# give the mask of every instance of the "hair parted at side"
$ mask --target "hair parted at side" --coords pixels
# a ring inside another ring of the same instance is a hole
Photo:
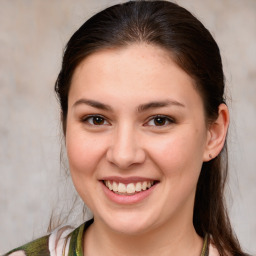
[[[88,20],[76,31],[67,44],[63,57],[62,67],[55,85],[55,90],[61,106],[63,130],[65,135],[66,129],[66,120],[68,109],[68,96],[73,74],[77,66],[88,56],[102,49],[123,47],[136,43],[145,43],[155,45],[165,49],[176,63],[181,68],[194,79],[196,88],[203,98],[206,122],[210,123],[218,117],[218,108],[221,103],[225,103],[224,94],[225,84],[221,58],[218,46],[208,30],[204,27],[202,23],[187,10],[174,3],[166,1],[131,1],[110,7],[98,13]],[[224,191],[227,175],[227,147],[226,142],[223,150],[217,157],[203,164],[196,191],[193,222],[197,233],[203,237],[206,233],[210,235],[221,256],[228,255],[247,255],[241,249],[238,241],[232,230],[225,203]]]

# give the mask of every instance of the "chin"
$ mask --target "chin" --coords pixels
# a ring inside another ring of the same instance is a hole
[[[106,216],[101,219],[105,222],[106,227],[107,226],[115,232],[123,234],[132,235],[139,235],[145,233],[149,231],[156,225],[153,224],[156,224],[154,220],[151,216],[144,213],[144,214],[133,212],[128,211],[128,212],[120,214],[116,213],[109,216]]]
[[[134,236],[146,233],[149,229],[148,225],[141,225],[138,220],[133,223],[123,221],[121,222],[117,222],[117,221],[110,226],[110,228],[117,233]]]

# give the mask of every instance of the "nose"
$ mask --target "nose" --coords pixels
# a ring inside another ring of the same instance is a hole
[[[136,164],[140,164],[144,162],[145,160],[146,155],[144,150],[141,146],[139,142],[140,140],[137,133],[134,128],[127,126],[129,125],[124,125],[121,127],[117,128],[114,134],[113,135],[113,139],[111,144],[108,149],[107,154],[107,160],[121,169],[126,169]]]

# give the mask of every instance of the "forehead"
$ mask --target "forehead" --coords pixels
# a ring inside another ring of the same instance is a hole
[[[198,101],[199,95],[195,89],[194,80],[174,62],[169,52],[157,46],[141,43],[143,44],[135,44],[120,48],[108,49],[104,49],[92,54],[83,60],[76,69],[73,76],[70,92],[70,99],[81,96],[81,97],[89,95],[98,98],[110,96],[115,94],[124,99],[128,99],[129,96],[134,99],[142,96],[146,99],[152,100],[151,97],[160,97],[173,96],[180,100],[185,97],[189,96],[196,96]]]
[[[97,65],[97,71],[101,73],[120,71],[120,68],[125,68],[128,72],[132,66],[137,68],[131,71],[135,74],[138,73],[135,71],[142,72],[137,67],[144,68],[144,72],[148,71],[152,74],[159,67],[167,64],[170,65],[171,63],[175,65],[171,57],[171,53],[157,46],[150,44],[142,43],[138,43],[120,47],[102,49],[92,54],[87,57],[79,64],[74,73],[72,82],[86,69],[90,68],[94,69]]]

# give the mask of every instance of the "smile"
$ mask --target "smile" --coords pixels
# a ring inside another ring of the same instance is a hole
[[[106,187],[110,190],[117,194],[122,195],[133,195],[140,192],[144,191],[152,187],[155,183],[154,181],[147,181],[131,183],[126,184],[119,182],[104,180],[103,182]]]

